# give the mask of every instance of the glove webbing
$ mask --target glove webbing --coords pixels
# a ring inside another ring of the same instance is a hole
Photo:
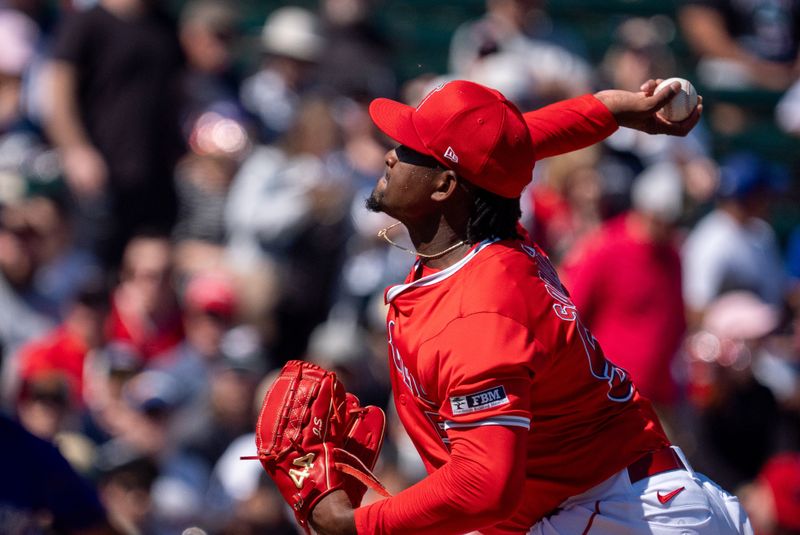
[[[387,489],[380,482],[370,469],[357,457],[348,451],[338,448],[334,449],[334,467],[344,473],[356,479],[363,484],[370,488],[383,497],[390,497],[391,495]],[[342,458],[343,462],[339,462],[338,458]]]
[[[356,479],[363,484],[370,488],[383,497],[390,497],[391,495],[387,489],[383,486],[373,472],[366,467],[363,462],[354,455],[347,451],[336,447],[334,450],[334,467],[338,470]],[[253,456],[241,456],[239,460],[277,461],[294,448],[290,446],[276,455],[267,455],[263,453]]]

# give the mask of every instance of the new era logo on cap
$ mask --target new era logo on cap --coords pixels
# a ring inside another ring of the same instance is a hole
[[[375,99],[369,106],[370,117],[382,131],[397,142],[423,154],[431,156],[466,180],[486,190],[506,198],[516,198],[531,180],[535,158],[530,133],[522,113],[498,91],[469,81],[457,80],[438,86],[425,96],[417,108],[384,98]],[[457,154],[453,146],[459,147]]]

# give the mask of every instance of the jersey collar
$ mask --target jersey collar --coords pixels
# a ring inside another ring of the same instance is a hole
[[[467,264],[471,260],[482,250],[493,243],[499,241],[498,237],[482,241],[456,263],[442,270],[427,276],[418,279],[410,283],[395,285],[389,288],[386,293],[385,298],[386,305],[390,303],[399,295],[410,288],[426,286],[432,285],[441,282],[454,274]]]

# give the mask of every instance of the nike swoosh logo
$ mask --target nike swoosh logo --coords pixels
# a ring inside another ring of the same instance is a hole
[[[662,505],[666,504],[685,489],[685,487],[680,487],[668,493],[663,495],[659,492],[657,492],[657,497],[659,501]]]

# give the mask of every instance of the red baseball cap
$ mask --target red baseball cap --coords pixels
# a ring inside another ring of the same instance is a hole
[[[207,272],[194,275],[187,284],[184,298],[186,306],[194,310],[218,314],[227,317],[231,317],[236,313],[237,299],[233,281],[223,274],[215,272]]]
[[[372,101],[369,108],[370,116],[379,129],[397,142],[423,154],[427,154],[475,185],[506,198],[517,198],[531,180],[535,160],[530,133],[521,112],[498,91],[473,82],[458,80],[441,84],[425,96],[416,108],[389,99],[379,98]]]

